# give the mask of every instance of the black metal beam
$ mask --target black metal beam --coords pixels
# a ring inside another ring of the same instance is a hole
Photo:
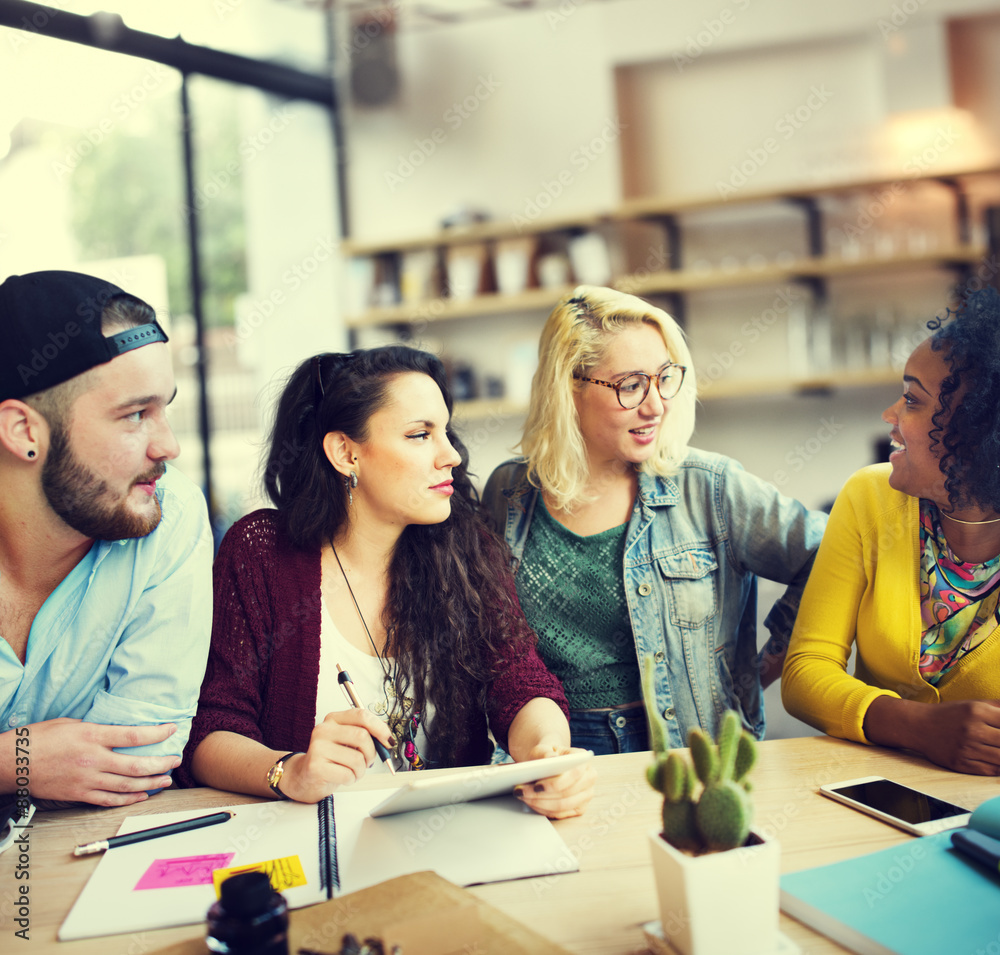
[[[194,147],[194,134],[188,86],[190,77],[183,73],[180,93],[185,199],[189,261],[189,278],[192,313],[195,325],[196,367],[198,382],[199,413],[198,418],[199,431],[202,441],[203,487],[213,525],[217,516],[212,481],[211,446],[211,430],[207,380],[208,376],[203,299],[199,211],[195,200]]]
[[[972,236],[970,207],[967,193],[963,182],[956,178],[942,177],[937,180],[952,192],[955,200],[955,207],[958,237],[959,242],[963,245],[971,243]]]
[[[810,256],[816,258],[824,257],[825,252],[825,239],[823,229],[823,216],[821,207],[817,199],[813,197],[789,196],[786,201],[801,208],[805,214],[807,244]]]
[[[182,37],[166,38],[127,27],[119,14],[100,13],[84,16],[26,0],[0,0],[0,25],[152,61],[174,68],[185,74],[199,74],[231,82],[252,86],[283,97],[306,100],[334,109],[335,95],[332,77],[309,73],[290,67],[188,43]]]
[[[342,119],[341,110],[334,103],[329,112],[335,159],[335,182],[338,205],[338,215],[341,237],[345,238],[350,235],[351,222],[348,201],[348,185],[347,174],[348,162],[346,146],[346,133]],[[333,76],[336,68],[335,21],[332,9],[328,8],[325,15],[327,42],[327,61],[329,76]]]

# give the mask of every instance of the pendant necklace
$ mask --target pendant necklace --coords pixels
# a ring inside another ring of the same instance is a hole
[[[348,577],[331,539],[331,548],[351,597],[363,627],[384,675],[383,690],[387,708],[386,717],[397,741],[399,750],[409,764],[412,771],[424,768],[424,763],[416,749],[415,739],[420,720],[419,714],[413,712],[408,718],[406,714],[407,702],[411,707],[413,701],[401,700],[401,717],[392,720],[393,707],[386,689],[386,683],[392,688],[394,698],[396,698],[394,674],[390,674],[378,649],[375,644]],[[402,732],[404,725],[406,732]]]

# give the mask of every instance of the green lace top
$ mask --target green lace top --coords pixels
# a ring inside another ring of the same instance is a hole
[[[539,652],[552,673],[562,681],[571,709],[604,708],[641,699],[640,679],[633,635],[624,593],[623,553],[627,523],[590,536],[579,536],[552,518],[539,496],[516,577],[518,596],[527,619],[539,636]]]

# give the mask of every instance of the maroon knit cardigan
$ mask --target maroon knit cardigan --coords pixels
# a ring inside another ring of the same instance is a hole
[[[281,752],[306,751],[314,728],[320,656],[321,597],[320,550],[304,551],[291,544],[272,509],[261,509],[239,520],[226,534],[214,564],[214,613],[210,654],[198,706],[182,764],[173,775],[181,786],[199,786],[191,773],[191,757],[206,735],[217,730],[236,732]],[[523,622],[529,637],[526,650],[498,663],[499,673],[487,693],[487,712],[469,725],[454,753],[430,754],[435,765],[462,766],[488,763],[492,753],[486,721],[500,745],[506,747],[510,724],[523,705],[536,696],[552,698],[568,717],[568,708],[561,684],[536,654],[534,632]],[[507,578],[511,598],[517,601],[514,582],[506,565],[495,571]]]

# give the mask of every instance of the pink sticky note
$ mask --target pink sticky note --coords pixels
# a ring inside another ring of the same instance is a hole
[[[206,884],[212,885],[212,872],[216,869],[226,867],[234,856],[234,852],[225,854],[203,855],[154,860],[136,885],[134,890],[155,889]]]

